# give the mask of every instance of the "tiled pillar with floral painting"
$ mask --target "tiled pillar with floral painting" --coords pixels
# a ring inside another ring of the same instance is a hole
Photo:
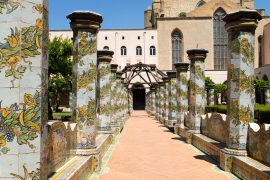
[[[104,50],[106,51],[98,51],[97,54],[97,129],[98,133],[106,133],[111,132],[111,118],[112,114],[111,109],[112,111],[111,104],[111,85],[112,87],[111,80],[111,65],[110,63],[112,59],[114,52],[112,51],[108,51]]]
[[[267,89],[265,91],[265,102],[268,106],[270,103],[270,89],[268,86]]]
[[[255,31],[258,25],[258,21],[262,19],[261,15],[255,10],[241,10],[237,12],[228,14],[224,19],[226,23],[226,28],[229,34],[229,45],[230,53],[228,79],[228,114],[228,128],[227,147],[221,151],[220,164],[222,168],[227,171],[231,171],[233,156],[244,156],[246,155],[248,127],[249,123],[254,122],[254,114],[255,96],[254,81],[255,77],[254,72],[254,61]]]
[[[175,66],[177,73],[176,77],[177,77],[177,117],[177,126],[184,127],[184,115],[188,110],[188,83],[187,74],[189,67],[189,63],[176,63]]]
[[[177,98],[176,100],[177,95],[176,88],[176,71],[168,71],[167,74],[169,78],[169,96],[168,94],[169,102],[169,108],[168,121],[167,126],[170,127],[174,127],[175,123],[176,125],[177,102]]]
[[[76,11],[67,16],[71,21],[70,24],[73,31],[74,50],[73,61],[74,61],[73,68],[73,103],[72,107],[73,113],[73,121],[77,123],[77,152],[79,153],[80,150],[89,149],[95,148],[96,144],[96,112],[97,108],[96,103],[97,72],[97,32],[99,31],[100,25],[102,21],[102,17],[101,15],[86,11]]]
[[[213,85],[212,87],[211,85],[208,89],[208,105],[213,106],[215,105],[215,93]]]
[[[157,120],[159,120],[160,108],[160,85],[158,82],[156,89],[156,115],[155,116]]]
[[[201,115],[205,114],[206,99],[205,80],[205,64],[204,62],[207,55],[208,51],[204,49],[192,49],[187,51],[187,53],[191,63],[190,66],[190,83],[189,98],[190,105],[188,122],[188,126],[190,130],[194,130],[194,133],[200,133]]]
[[[155,103],[156,105],[155,98],[156,100],[155,93],[155,86],[151,86],[150,88],[152,96],[151,94],[151,114],[152,116],[155,115]]]
[[[47,102],[48,59],[48,2],[45,0],[37,1],[30,1],[23,0],[19,1],[1,1],[0,6],[0,25],[1,29],[0,34],[0,98],[0,179],[24,179],[28,178],[33,179],[47,179],[47,148],[46,150],[47,134],[48,106]]]
[[[163,124],[166,124],[168,120],[169,114],[169,99],[170,101],[169,96],[169,79],[168,77],[164,77],[163,79],[164,83],[164,105],[163,110],[164,108],[163,118],[165,123]]]
[[[165,100],[164,94],[165,92],[165,85],[163,81],[160,83],[160,99],[159,97],[160,103],[160,108],[159,119],[162,123],[164,122],[163,115],[164,114],[165,114],[164,104]]]
[[[118,65],[116,64],[111,64],[111,109],[112,113],[111,118],[111,125],[114,126],[117,124],[117,100],[118,102],[117,95],[117,89],[116,74]]]

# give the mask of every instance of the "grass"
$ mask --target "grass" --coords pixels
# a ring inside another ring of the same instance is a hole
[[[53,118],[56,119],[61,119],[61,118],[66,116],[70,116],[73,114],[70,112],[54,112],[53,114]]]

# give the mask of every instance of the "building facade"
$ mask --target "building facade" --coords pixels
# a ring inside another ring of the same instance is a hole
[[[158,51],[157,46],[157,31],[153,29],[145,30],[147,29],[128,29],[108,30],[104,29],[99,31],[97,38],[99,43],[97,44],[98,50],[107,50],[114,51],[114,55],[111,63],[117,63],[119,69],[123,69],[126,65],[131,64],[135,64],[140,62],[146,64],[157,64],[158,55],[157,52]],[[63,38],[67,38],[71,39],[73,35],[71,31],[54,30],[50,32],[50,37],[51,39],[58,36],[62,36]]]
[[[127,29],[101,30],[98,34],[98,50],[107,49],[115,52],[112,62],[119,65],[118,69],[122,69],[129,64],[135,64],[141,62],[147,64],[155,64],[161,70],[165,71],[174,69],[174,63],[179,62],[189,62],[186,51],[193,48],[203,48],[208,50],[209,52],[205,61],[206,76],[208,76],[216,83],[224,83],[227,79],[228,45],[228,36],[223,19],[227,14],[245,8],[250,9],[254,9],[254,0],[161,0],[153,0],[152,6],[145,10],[144,29]],[[255,37],[255,67],[258,68],[269,64],[268,60],[269,53],[264,53],[266,47],[268,34],[270,27],[270,17],[265,15],[263,10],[257,10],[263,17],[258,26]],[[55,36],[72,37],[72,31],[50,31],[51,38]],[[260,59],[267,59],[266,62]]]

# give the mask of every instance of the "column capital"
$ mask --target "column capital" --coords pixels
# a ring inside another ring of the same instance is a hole
[[[227,23],[226,24],[225,26],[227,30],[234,29],[241,29],[250,30],[254,30],[257,28],[258,22],[262,19],[261,15],[255,10],[243,9],[241,10],[236,12],[228,13],[223,20]]]
[[[111,64],[111,71],[112,73],[116,73],[117,71],[118,65],[116,64]]]
[[[170,71],[166,72],[168,76],[169,79],[176,78],[176,71]]]
[[[186,72],[188,71],[190,63],[189,65],[189,63],[177,62],[179,63],[175,63],[174,65],[177,71]]]
[[[113,57],[114,53],[113,51],[101,50],[102,51],[97,51],[97,57],[98,63],[101,62],[106,62],[110,63]]]
[[[202,60],[204,61],[207,56],[207,53],[210,52],[204,49],[200,49],[196,48],[197,49],[193,49],[187,50],[187,53],[190,60]]]
[[[88,11],[75,11],[73,12],[66,17],[71,20],[70,24],[71,28],[73,31],[78,30],[88,30],[93,31],[96,33],[99,31],[101,24],[103,21],[103,19],[101,15],[94,12]]]
[[[169,82],[169,77],[164,77],[161,79],[165,82],[163,83]]]

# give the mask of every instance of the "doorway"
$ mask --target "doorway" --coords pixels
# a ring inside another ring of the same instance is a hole
[[[133,96],[133,109],[136,110],[145,110],[146,101],[145,99],[145,95],[146,91],[144,86],[141,84],[135,84],[135,86],[134,84],[132,88]]]

